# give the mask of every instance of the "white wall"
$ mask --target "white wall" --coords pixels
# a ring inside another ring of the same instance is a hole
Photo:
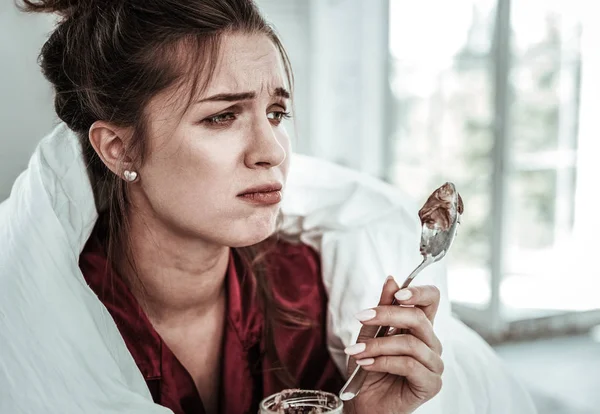
[[[296,150],[341,164],[383,178],[386,172],[388,124],[386,106],[389,91],[388,80],[388,28],[389,0],[257,0],[259,5],[281,34],[282,39],[291,58],[297,78],[297,107],[296,118],[299,132],[295,142]]]
[[[56,121],[53,105],[51,88],[44,78],[37,63],[38,54],[52,26],[51,17],[44,15],[31,15],[19,12],[13,1],[1,1],[0,6],[0,201],[8,196],[13,182],[19,173],[26,168],[30,156],[38,141],[52,128]]]

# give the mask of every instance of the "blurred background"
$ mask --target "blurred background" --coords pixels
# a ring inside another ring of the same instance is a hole
[[[447,180],[455,182],[465,201],[466,215],[448,263],[450,295],[456,315],[483,336],[530,389],[541,414],[600,414],[600,328],[600,262],[594,259],[600,244],[600,209],[594,177],[600,177],[600,123],[596,122],[600,99],[600,11],[592,1],[578,0],[301,0],[257,0],[260,6],[281,34],[294,66],[296,80],[295,151],[324,158],[378,177],[397,186],[422,203],[431,191]],[[49,17],[18,14],[11,0],[0,4],[0,201],[9,196],[11,184],[25,166],[36,144],[56,123],[50,89],[39,72],[37,54],[53,24]]]

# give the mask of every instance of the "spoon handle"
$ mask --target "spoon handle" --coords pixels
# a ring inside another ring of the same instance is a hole
[[[347,401],[352,399],[358,395],[368,373],[361,366],[357,365],[355,369],[341,390],[339,394],[341,400]],[[415,277],[426,267],[433,262],[431,256],[425,256],[422,262],[411,273],[402,284],[401,289],[407,288]],[[388,326],[380,326],[375,334],[374,338],[377,338],[385,336],[389,333],[390,327]],[[397,305],[398,303],[395,298],[390,305]],[[402,333],[403,329],[399,332]]]

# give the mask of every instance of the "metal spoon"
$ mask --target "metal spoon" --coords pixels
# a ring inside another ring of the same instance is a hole
[[[405,280],[400,289],[407,288],[415,277],[424,269],[428,266],[442,259],[446,254],[450,248],[455,238],[462,211],[462,201],[453,183],[446,183],[435,192],[446,188],[452,191],[452,198],[450,208],[451,223],[447,229],[443,229],[438,226],[432,226],[425,223],[422,226],[422,230],[420,244],[420,251],[423,256],[423,260]],[[358,395],[368,373],[361,366],[357,366],[352,374],[341,390],[339,394],[341,400],[346,401],[350,400]],[[390,326],[380,326],[375,334],[375,338],[386,336],[389,332]],[[397,305],[398,303],[395,298],[391,305]],[[398,333],[403,333],[403,329]]]

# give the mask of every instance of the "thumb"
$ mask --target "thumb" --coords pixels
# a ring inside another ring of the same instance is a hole
[[[384,284],[378,305],[391,305],[394,299],[394,294],[399,290],[399,286],[395,281],[392,276],[388,276]],[[376,334],[379,327],[377,326],[363,326],[358,335],[357,343],[363,343],[367,340],[374,338],[375,334]],[[353,358],[350,358],[349,365],[350,372],[355,369],[356,364]]]
[[[383,285],[383,288],[381,292],[381,296],[379,298],[379,305],[391,305],[394,300],[394,293],[398,292],[400,288],[392,276],[388,276]],[[366,340],[374,338],[377,332],[378,326],[368,326],[364,325],[359,333],[357,342],[363,342]]]
[[[392,276],[388,276],[384,284],[378,305],[390,305],[394,300],[394,295],[399,289],[399,287]],[[359,334],[358,341],[359,343],[366,339],[372,339],[375,335],[378,329],[378,326],[363,326]]]

